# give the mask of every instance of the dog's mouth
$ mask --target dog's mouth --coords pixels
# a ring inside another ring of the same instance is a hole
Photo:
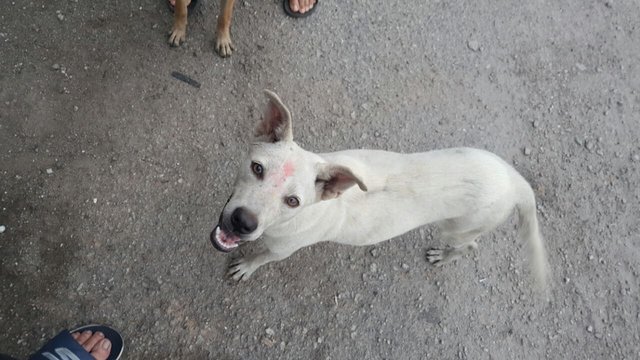
[[[219,226],[221,225],[217,225],[211,234],[210,238],[213,245],[217,250],[224,252],[230,252],[239,246],[240,241],[241,241],[240,237],[230,232],[226,231]]]

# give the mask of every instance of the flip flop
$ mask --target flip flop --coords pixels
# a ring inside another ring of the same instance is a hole
[[[93,356],[82,347],[71,335],[72,333],[81,332],[88,330],[94,333],[98,331],[102,332],[111,343],[111,349],[110,354],[107,360],[119,360],[124,349],[124,342],[120,334],[115,330],[109,327],[100,325],[86,325],[70,331],[64,330],[48,342],[36,353],[31,356],[29,360],[75,359],[82,360],[95,360]]]
[[[187,7],[188,11],[188,15],[189,15],[194,11],[192,11],[196,6],[198,2],[198,0],[191,0],[190,4]],[[167,4],[169,8],[172,13],[175,12],[175,5],[171,4],[171,1],[167,0]]]
[[[319,4],[319,0],[316,0],[316,2],[312,8],[308,11],[305,13],[295,12],[291,9],[289,4],[289,0],[283,0],[283,5],[285,13],[289,16],[295,18],[301,18],[306,17],[312,14],[318,6]]]

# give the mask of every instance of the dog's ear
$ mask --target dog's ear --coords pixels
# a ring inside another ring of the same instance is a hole
[[[318,167],[318,172],[315,185],[318,198],[322,200],[327,200],[335,198],[339,196],[350,187],[357,184],[362,191],[367,191],[366,185],[348,168],[340,165],[328,164],[320,164]]]
[[[269,100],[264,116],[258,124],[255,134],[258,139],[262,141],[274,143],[280,141],[292,141],[293,139],[292,131],[291,114],[276,94],[268,90],[264,90],[265,94]]]

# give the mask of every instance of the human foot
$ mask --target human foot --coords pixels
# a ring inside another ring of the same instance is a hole
[[[97,360],[106,360],[111,352],[111,343],[105,336],[102,332],[97,332],[93,333],[88,330],[82,332],[75,332],[70,335],[89,353]]]
[[[303,14],[311,10],[315,4],[317,0],[289,0],[289,6],[292,11],[292,12],[297,13]]]
[[[120,360],[124,347],[124,341],[120,333],[116,330],[108,326],[96,324],[89,324],[77,328],[71,331],[65,329],[59,332],[56,336],[52,338],[30,357],[31,360],[71,359],[94,360]]]

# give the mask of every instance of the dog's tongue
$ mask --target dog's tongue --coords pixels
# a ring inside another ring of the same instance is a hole
[[[229,252],[233,250],[238,247],[239,237],[231,233],[225,232],[218,224],[212,232],[210,237],[213,245],[217,250],[224,252]]]

